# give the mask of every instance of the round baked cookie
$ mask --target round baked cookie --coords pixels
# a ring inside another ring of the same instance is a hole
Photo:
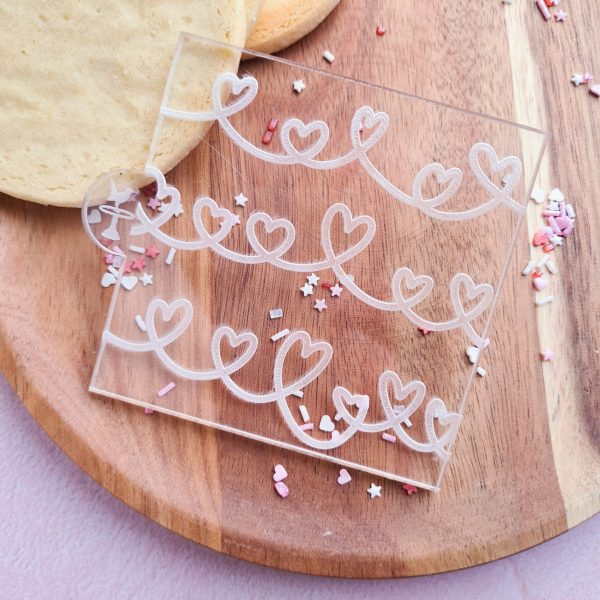
[[[0,191],[34,202],[64,206],[80,206],[86,189],[100,174],[116,168],[141,168],[145,162],[167,76],[180,30],[243,46],[252,12],[243,0],[99,0],[48,2],[20,0],[0,3],[3,38],[0,47],[0,64],[4,65],[0,81]],[[180,74],[197,111],[207,107],[210,101],[208,81],[219,72],[238,69],[239,53],[204,50],[201,71],[196,65],[186,73],[184,64]],[[178,163],[197,143],[208,127],[189,123],[179,128],[176,136],[163,136],[155,164],[166,172]],[[258,10],[263,0],[248,0]]]
[[[296,42],[317,27],[329,14],[336,7],[340,0],[266,0],[258,21],[246,41],[246,48],[270,54],[281,50]],[[244,58],[252,58],[248,56]]]

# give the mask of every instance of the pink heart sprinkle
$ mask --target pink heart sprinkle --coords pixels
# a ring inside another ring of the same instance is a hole
[[[289,494],[289,490],[286,484],[281,481],[279,481],[275,483],[275,488],[277,492],[282,498],[286,498]]]
[[[281,464],[277,464],[274,468],[274,472],[273,479],[276,482],[280,482],[286,478],[287,478],[288,474],[286,470]]]
[[[543,245],[548,243],[548,238],[546,234],[542,231],[539,231],[534,235],[533,240],[533,244],[534,246],[538,246]]]
[[[349,473],[346,469],[340,469],[339,474],[337,481],[339,485],[344,485],[350,482],[352,479]]]
[[[547,287],[548,283],[543,277],[535,277],[532,282],[534,287],[537,291],[541,291],[545,289]]]

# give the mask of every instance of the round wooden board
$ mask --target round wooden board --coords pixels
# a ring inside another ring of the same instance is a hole
[[[355,472],[351,485],[337,487],[335,466],[162,415],[145,415],[136,407],[90,395],[86,391],[111,293],[100,289],[98,255],[83,236],[78,210],[45,208],[2,197],[0,209],[0,267],[4,284],[0,302],[0,365],[33,416],[70,457],[113,494],[152,519],[185,536],[230,555],[275,567],[308,573],[349,577],[386,577],[425,574],[471,566],[522,550],[559,534],[600,510],[600,396],[594,389],[599,378],[600,300],[598,277],[600,242],[588,224],[600,222],[598,134],[600,102],[568,82],[573,70],[600,71],[600,58],[592,55],[594,32],[600,28],[600,5],[592,0],[570,4],[567,23],[545,23],[532,2],[503,3],[372,2],[367,10],[359,0],[345,0],[319,29],[284,55],[293,60],[323,67],[321,53],[327,47],[337,55],[331,70],[475,110],[549,129],[553,135],[538,181],[545,190],[560,186],[577,208],[577,231],[556,257],[560,272],[551,280],[556,302],[536,311],[529,282],[517,274],[529,257],[528,231],[522,230],[495,316],[491,344],[485,362],[489,376],[479,380],[470,401],[441,494],[422,492],[408,498],[399,484],[383,482],[383,498],[370,502],[365,492],[372,478]],[[274,461],[286,463],[292,494],[284,501],[274,494],[270,478]],[[170,176],[178,184],[199,165],[193,153]],[[541,346],[551,346],[557,354],[554,363],[541,365],[538,354]],[[531,206],[529,230],[535,230],[538,208]],[[386,36],[375,37],[376,25],[386,26]]]

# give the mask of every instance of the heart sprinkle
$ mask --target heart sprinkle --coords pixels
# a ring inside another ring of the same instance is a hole
[[[273,480],[274,482],[278,482],[282,481],[288,477],[288,474],[284,466],[280,464],[276,464],[274,468]]]
[[[323,415],[321,418],[319,425],[319,429],[322,431],[330,433],[331,432],[335,429],[335,425],[334,424],[329,416],[330,415]]]
[[[337,479],[337,483],[340,485],[345,485],[351,481],[352,479],[349,473],[346,469],[342,468],[339,472],[339,476]]]

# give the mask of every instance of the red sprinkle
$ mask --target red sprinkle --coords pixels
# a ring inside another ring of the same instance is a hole
[[[279,120],[276,118],[271,118],[267,126],[267,131],[272,132],[274,132],[277,127],[278,123]]]
[[[554,251],[554,246],[551,244],[547,244],[543,246],[543,252],[545,253],[549,253],[553,251]]]
[[[378,26],[376,29],[376,35],[379,36],[383,36],[385,33],[385,28],[381,26]]]
[[[421,335],[425,336],[432,332],[431,331],[427,329],[420,327],[418,327],[418,330],[423,334]]]
[[[127,261],[124,268],[124,273],[128,274],[132,272],[133,265],[133,261]]]
[[[330,282],[324,281],[321,284],[323,288],[330,289],[334,284]]]
[[[402,486],[403,488],[406,492],[408,496],[409,496],[414,493],[418,493],[418,488],[415,486],[407,483]]]
[[[273,132],[267,129],[264,133],[262,137],[262,143],[265,144],[269,144],[271,141],[273,136]]]

